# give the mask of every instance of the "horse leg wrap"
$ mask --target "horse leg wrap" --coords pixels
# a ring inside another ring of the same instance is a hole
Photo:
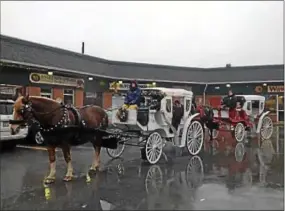
[[[50,172],[48,176],[44,179],[45,184],[50,184],[55,182],[56,168],[56,163],[55,161],[51,163],[50,164]]]
[[[67,171],[66,175],[63,180],[66,181],[71,181],[73,177],[73,167],[71,162],[70,160],[67,164]]]

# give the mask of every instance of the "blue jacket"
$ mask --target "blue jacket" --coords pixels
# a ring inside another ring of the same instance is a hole
[[[134,91],[130,91],[128,92],[126,97],[124,103],[130,105],[139,105],[140,101],[141,94],[141,90],[138,88],[137,87]]]

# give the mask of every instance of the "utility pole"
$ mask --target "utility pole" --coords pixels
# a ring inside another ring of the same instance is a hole
[[[82,44],[81,53],[84,54],[85,52],[85,43],[83,41]]]

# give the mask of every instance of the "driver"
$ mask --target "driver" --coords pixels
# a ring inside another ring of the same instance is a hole
[[[136,81],[133,81],[130,83],[130,87],[124,102],[123,108],[126,109],[137,109],[140,103],[141,91]]]

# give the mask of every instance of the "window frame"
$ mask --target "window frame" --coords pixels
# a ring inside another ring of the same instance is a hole
[[[65,102],[65,96],[72,96],[72,103],[74,106],[75,102],[75,93],[74,89],[68,88],[64,89],[63,90],[63,102]],[[72,90],[72,94],[70,93],[65,93],[65,90]]]
[[[53,99],[53,93],[52,88],[48,89],[50,90],[50,92],[46,92],[47,89],[45,87],[45,91],[43,93],[42,89],[41,87],[40,97],[41,96],[42,97],[51,96],[47,98]]]

